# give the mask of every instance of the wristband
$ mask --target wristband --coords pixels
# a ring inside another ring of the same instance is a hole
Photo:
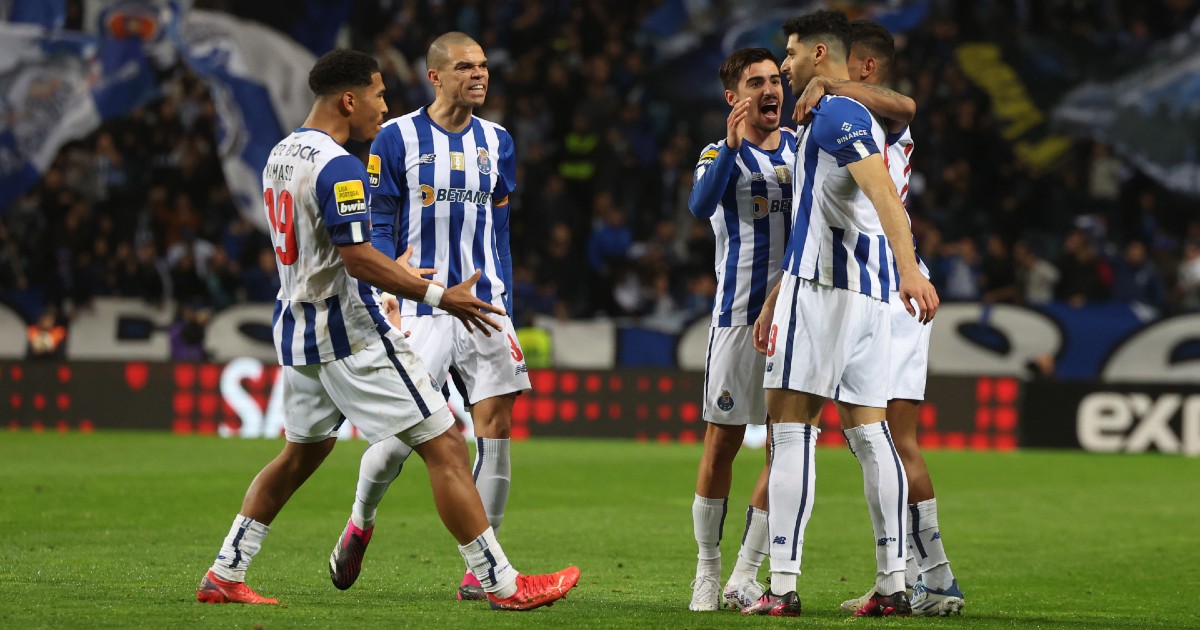
[[[438,307],[442,298],[445,289],[431,282],[427,287],[426,293],[422,301],[426,304],[432,307]]]

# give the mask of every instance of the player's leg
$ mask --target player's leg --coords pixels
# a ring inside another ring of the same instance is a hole
[[[771,458],[767,491],[770,508],[767,517],[770,541],[771,585],[755,605],[743,610],[744,614],[762,614],[776,616],[795,616],[801,613],[801,604],[797,591],[797,580],[801,566],[805,530],[812,513],[816,479],[815,460],[819,415],[824,399],[813,394],[783,389],[768,389],[766,399],[771,422]]]
[[[917,429],[919,418],[919,400],[896,399],[888,402],[888,423],[892,427],[896,448],[904,464],[909,483],[908,514],[908,545],[910,558],[914,559],[919,577],[910,581],[913,586],[912,606],[914,616],[936,616],[960,612],[966,601],[951,570],[937,516],[937,502],[928,469],[918,444]]]
[[[745,425],[724,425],[708,421],[706,428],[703,453],[700,461],[692,507],[693,529],[698,550],[689,611],[717,611],[721,605],[721,558],[720,545],[728,504],[728,497],[732,481],[732,463],[744,439]]]
[[[460,551],[476,576],[480,578],[494,606],[507,609],[526,609],[548,604],[562,597],[578,580],[578,569],[572,568],[546,576],[519,576],[508,562],[488,523],[482,504],[472,482],[464,440],[456,430],[444,399],[431,381],[424,366],[398,334],[391,334],[361,352],[338,363],[345,364],[342,371],[324,380],[332,397],[349,417],[364,419],[355,425],[373,444],[392,434],[418,453],[425,461],[439,514],[447,528],[460,544]]]
[[[476,454],[472,474],[492,528],[498,529],[503,521],[511,484],[510,443],[513,407],[518,393],[530,389],[528,373],[515,330],[509,317],[501,317],[503,331],[489,336],[467,332],[464,326],[455,321],[452,331],[451,363],[465,390],[465,396],[471,402],[472,418],[474,422]],[[469,570],[464,576],[456,596],[460,599],[482,599],[484,594]]]
[[[371,539],[379,505],[391,484],[398,478],[412,449],[393,435],[388,435],[368,446],[362,457],[350,517],[338,539],[330,558],[330,573],[333,584],[340,589],[349,589],[359,575],[365,551]],[[417,316],[406,320],[411,336],[405,340],[407,345],[431,371],[425,374],[444,373],[449,360],[449,316]],[[372,356],[373,360],[391,361],[380,350]],[[366,419],[352,417],[352,422],[357,426],[361,425]],[[398,382],[397,387],[403,389],[407,386]],[[373,410],[377,414],[386,412]]]
[[[741,610],[753,605],[764,593],[764,587],[757,579],[763,561],[769,553],[768,518],[767,510],[770,457],[770,448],[766,448],[767,460],[756,481],[746,512],[745,526],[736,564],[723,591],[723,596],[727,606]],[[768,444],[770,439],[770,432],[768,427]]]
[[[705,415],[719,423],[736,422],[741,430],[730,436],[726,446],[729,456],[718,470],[732,474],[733,457],[744,442],[745,426],[766,423],[767,417],[764,384],[765,357],[753,349],[753,326],[713,328],[714,335],[710,348],[706,388]],[[762,562],[769,550],[767,535],[767,472],[765,467],[756,481],[755,489],[745,510],[745,524],[736,563],[722,591],[722,599],[727,607],[741,610],[753,605],[763,594],[764,588],[757,578]],[[703,492],[698,482],[697,494],[702,497],[715,496]],[[725,484],[723,496],[727,496],[729,485]]]
[[[284,405],[291,412],[285,419],[286,442],[282,452],[255,477],[244,496],[241,508],[211,568],[202,581],[196,597],[199,601],[211,603],[277,603],[277,600],[261,597],[245,585],[245,574],[253,558],[260,549],[274,519],[292,495],[320,465],[336,443],[336,432],[343,418],[321,385],[319,375],[324,365],[283,367],[280,373],[283,383]]]

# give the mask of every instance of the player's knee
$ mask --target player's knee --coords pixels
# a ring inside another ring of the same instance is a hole
[[[708,430],[712,435],[711,439],[706,440],[707,446],[713,459],[719,462],[731,462],[739,451],[744,440],[745,426],[729,426],[714,424],[710,424]]]

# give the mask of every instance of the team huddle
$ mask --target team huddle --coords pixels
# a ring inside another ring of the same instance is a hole
[[[769,49],[742,49],[729,56],[719,71],[730,107],[726,137],[702,150],[688,207],[697,217],[709,218],[716,235],[718,291],[710,331],[704,390],[705,441],[692,510],[699,553],[690,610],[711,612],[728,605],[748,614],[793,616],[802,612],[797,586],[806,525],[812,514],[819,415],[825,400],[836,401],[847,442],[862,466],[878,561],[875,583],[866,595],[842,604],[857,616],[951,614],[965,604],[942,547],[931,483],[916,443],[917,408],[924,395],[929,331],[939,300],[915,251],[904,205],[913,140],[907,128],[916,110],[912,100],[881,87],[895,48],[887,29],[828,10],[786,21],[787,55],[781,66]],[[502,126],[473,115],[488,93],[487,59],[480,45],[463,33],[447,33],[431,43],[426,64],[436,98],[429,106],[387,122],[379,64],[368,54],[336,49],[317,60],[308,79],[316,98],[306,123],[277,145],[263,171],[264,202],[282,280],[272,322],[283,383],[286,441],[282,452],[256,476],[196,597],[202,602],[275,604],[247,587],[244,574],[282,507],[334,448],[341,423],[349,420],[368,441],[348,522],[328,559],[330,578],[338,589],[350,588],[359,575],[382,497],[414,451],[426,462],[437,512],[457,543],[466,568],[456,598],[487,601],[498,610],[528,610],[565,598],[581,577],[576,566],[540,576],[518,573],[497,540],[511,485],[509,442],[514,400],[531,386],[510,316],[509,198],[517,184],[513,139]],[[720,548],[735,456],[748,423],[769,425],[771,448],[746,512],[746,531],[735,569],[722,589]],[[477,438],[474,467],[445,400],[453,385],[472,408]],[[784,78],[798,96],[796,131],[781,127]],[[341,148],[348,139],[372,142],[367,165]],[[756,579],[765,557],[770,556],[770,590]]]

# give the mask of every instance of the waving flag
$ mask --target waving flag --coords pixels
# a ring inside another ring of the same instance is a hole
[[[0,211],[7,209],[17,197],[38,182],[64,144],[87,136],[105,120],[126,114],[158,93],[157,83],[139,42],[57,31],[49,32],[38,26],[0,23]]]
[[[308,50],[271,28],[238,20],[228,15],[194,9],[185,16],[175,34],[179,51],[184,60],[207,84],[218,113],[218,145],[227,184],[241,214],[263,231],[267,229],[262,203],[261,172],[274,145],[304,121],[310,109],[312,96],[307,86],[307,75],[316,59]]]

